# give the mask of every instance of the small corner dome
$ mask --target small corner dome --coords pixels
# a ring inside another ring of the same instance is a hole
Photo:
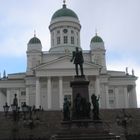
[[[28,47],[27,50],[30,51],[35,51],[33,50],[38,51],[40,51],[38,52],[42,51],[42,45],[40,39],[38,39],[34,34],[34,37],[30,39],[28,43]]]
[[[91,40],[91,43],[103,43],[103,39],[96,34]]]
[[[78,19],[78,17],[76,13],[70,9],[67,8],[65,4],[63,4],[63,7],[55,12],[52,17],[51,20],[53,20],[60,17],[70,17]]]
[[[41,42],[38,38],[34,36],[34,37],[29,40],[28,44],[41,44]]]

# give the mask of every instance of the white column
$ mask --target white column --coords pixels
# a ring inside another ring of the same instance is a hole
[[[105,89],[106,97],[106,108],[107,108],[111,107],[109,105],[109,98],[108,89],[108,85],[105,85]]]
[[[10,105],[11,107],[10,96],[10,89],[7,89],[7,97],[6,101],[9,107]]]
[[[119,104],[118,93],[119,95],[118,87],[115,87],[115,98],[116,106],[114,107],[119,108]]]
[[[100,83],[98,75],[96,78],[96,96],[100,95]]]
[[[29,87],[26,87],[26,105],[29,105]]]
[[[132,103],[133,101],[132,105],[133,103],[133,108],[137,108],[137,100],[136,91],[136,87],[137,86],[133,85],[132,94]]]
[[[129,108],[133,108],[133,94],[132,90],[130,91],[129,92]]]
[[[20,96],[20,89],[17,89],[16,92],[18,101],[18,105],[20,108],[21,105],[19,101],[20,99],[19,100]]]
[[[51,109],[52,105],[52,101],[51,90],[51,77],[48,77],[47,82],[47,94],[48,96],[47,97],[48,109]]]
[[[124,87],[124,96],[125,108],[128,108],[128,98],[127,87]]]
[[[36,103],[35,101],[36,105],[36,108],[39,108],[40,104],[41,106],[40,101],[40,85],[39,78],[37,78],[36,81],[36,98],[35,96]]]
[[[63,81],[62,77],[59,77],[59,101],[60,109],[64,108],[63,107]]]
[[[96,86],[95,88],[97,99],[100,95],[100,81],[98,75],[96,78],[96,83],[95,81]],[[100,100],[99,98],[99,107],[101,105]]]

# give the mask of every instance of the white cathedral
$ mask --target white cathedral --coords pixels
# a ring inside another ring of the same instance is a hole
[[[18,105],[21,106],[25,101],[27,105],[31,106],[35,105],[37,109],[41,106],[45,110],[61,110],[63,107],[63,100],[65,96],[72,101],[72,90],[70,86],[70,81],[72,81],[75,75],[75,65],[70,61],[72,57],[72,53],[75,49],[77,47],[82,50],[83,54],[84,58],[84,62],[83,66],[86,79],[90,81],[89,86],[89,99],[93,93],[98,96],[100,96],[100,108],[108,109],[109,108],[137,108],[136,89],[136,83],[137,78],[132,71],[132,74],[128,74],[127,70],[125,71],[119,71],[107,70],[106,61],[106,52],[103,39],[96,34],[91,40],[90,45],[90,50],[83,50],[80,43],[80,35],[81,25],[78,17],[75,12],[67,8],[66,4],[64,3],[61,9],[57,10],[53,15],[49,27],[51,39],[51,46],[48,52],[42,50],[42,45],[40,40],[34,34],[34,37],[30,39],[27,45],[27,67],[26,72],[22,73],[17,73],[9,74],[0,79],[0,110],[3,111],[3,105],[7,102],[9,106],[13,103],[14,94],[17,94],[18,101]]]

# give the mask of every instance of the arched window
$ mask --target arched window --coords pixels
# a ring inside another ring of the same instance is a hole
[[[64,36],[64,44],[67,44],[68,42],[68,37],[66,36]]]
[[[58,36],[57,39],[57,44],[60,44],[60,36]]]
[[[71,44],[74,44],[74,38],[75,37],[71,36]]]

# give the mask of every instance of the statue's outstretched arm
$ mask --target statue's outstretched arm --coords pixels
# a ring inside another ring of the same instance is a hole
[[[70,61],[72,62],[75,57],[75,52],[73,52],[72,59]]]

